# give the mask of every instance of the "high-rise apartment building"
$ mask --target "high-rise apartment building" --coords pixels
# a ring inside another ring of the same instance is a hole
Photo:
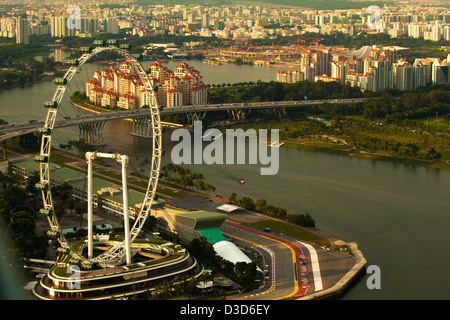
[[[414,67],[410,64],[403,60],[393,64],[392,71],[393,76],[395,80],[394,86],[400,90],[411,90],[415,89],[415,82],[414,80],[415,76]]]
[[[16,43],[21,44],[28,44],[29,42],[29,36],[31,32],[30,25],[27,19],[22,19],[18,18],[16,22]]]
[[[393,84],[392,67],[391,63],[386,59],[377,59],[372,61],[371,65],[369,69],[368,82],[367,90],[372,91],[376,91],[383,90],[389,88],[393,88]]]
[[[210,24],[210,17],[208,13],[203,13],[202,16],[201,27],[204,28],[209,28]]]
[[[104,19],[103,20],[103,32],[108,33],[117,34],[119,33],[118,20],[117,18],[113,17],[109,17]]]
[[[450,79],[449,74],[450,71],[449,64],[446,60],[442,61],[440,59],[436,58],[432,60],[432,69],[431,82],[434,84],[448,84]]]
[[[74,25],[69,28],[67,24],[69,18],[66,16],[59,16],[55,17],[52,17],[50,23],[51,21],[51,36],[60,38],[63,37],[71,36],[75,36],[76,29],[75,25]]]

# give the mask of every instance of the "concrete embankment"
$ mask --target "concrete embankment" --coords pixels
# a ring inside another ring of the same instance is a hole
[[[341,294],[347,290],[349,286],[353,283],[365,268],[367,262],[359,248],[356,242],[349,242],[348,245],[355,257],[356,261],[355,265],[351,269],[332,287],[327,289],[303,296],[296,300],[309,300],[328,299]]]

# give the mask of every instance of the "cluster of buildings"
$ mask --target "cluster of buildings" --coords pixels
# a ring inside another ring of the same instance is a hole
[[[131,35],[148,36],[167,33],[180,35],[193,34],[208,37],[243,39],[262,39],[277,36],[291,36],[311,32],[322,34],[341,33],[354,35],[362,31],[373,33],[387,33],[394,37],[406,36],[437,41],[442,39],[450,41],[450,9],[439,6],[422,6],[412,3],[381,7],[375,18],[378,23],[374,26],[368,28],[368,22],[374,22],[374,12],[367,12],[367,7],[359,9],[335,9],[319,10],[299,8],[274,8],[255,5],[218,5],[214,6],[192,5],[152,5],[142,6],[133,4],[128,6],[123,5],[109,6],[97,3],[79,2],[76,11],[70,9],[73,5],[55,2],[51,6],[47,3],[36,3],[6,7],[1,23],[0,36],[13,37],[20,32],[17,21],[22,19],[27,21],[23,28],[28,34],[50,34],[55,37],[77,36],[93,36],[98,32],[117,33],[122,29]],[[79,19],[77,23],[73,23],[74,13]]]
[[[277,80],[282,82],[311,81],[336,81],[369,90],[377,91],[387,87],[412,88],[430,83],[448,83],[448,59],[442,61],[438,59],[418,59],[413,64],[400,59],[398,49],[370,48],[363,54],[346,54],[335,49],[303,47],[307,43],[300,43],[301,35],[308,32],[318,34],[315,44],[319,43],[321,34],[341,33],[356,36],[362,32],[373,33],[386,33],[393,37],[406,37],[436,41],[450,41],[450,9],[440,6],[422,6],[412,1],[403,1],[401,6],[385,6],[370,12],[366,8],[356,9],[317,10],[300,8],[274,8],[258,6],[226,5],[207,6],[199,5],[126,5],[110,6],[81,2],[78,8],[78,20],[74,23],[74,11],[66,4],[55,3],[50,10],[48,5],[29,4],[19,7],[8,7],[0,20],[0,36],[15,37],[18,43],[27,43],[30,34],[49,34],[55,37],[78,36],[93,36],[99,32],[112,33],[126,32],[131,35],[150,36],[161,34],[188,35],[199,35],[205,37],[233,39],[230,48],[218,47],[204,55],[210,59],[241,60],[263,65],[270,63],[285,62],[299,62],[300,70],[277,73]],[[184,67],[181,73],[167,71],[161,64],[151,65],[153,81],[158,88],[158,102],[165,106],[178,106],[192,104],[202,104],[206,102],[206,90],[197,71]],[[89,83],[89,90],[96,88],[89,97],[96,104],[133,108],[148,104],[148,99],[143,92],[138,79],[118,80],[132,75],[119,75],[111,69],[94,77],[97,83]],[[251,48],[251,39],[276,39],[277,36],[298,36],[298,46],[278,47],[274,40],[273,46]],[[111,81],[104,81],[108,75],[115,78],[115,87],[119,86],[116,82],[130,83],[126,92],[111,89]],[[171,57],[178,57],[175,45],[164,50]],[[200,42],[188,44],[190,49],[204,45]]]
[[[30,34],[35,33],[39,33],[41,29],[46,29],[46,26],[38,25],[30,26],[30,22],[27,19],[11,17],[2,17],[0,20],[0,37],[4,37],[11,38],[16,37],[16,43],[27,44],[29,43],[29,38]]]
[[[57,16],[49,18],[50,32],[51,36],[60,38],[69,36],[92,37],[99,33],[104,33],[119,34],[118,18],[114,17],[107,17],[100,19],[93,17],[88,17],[80,16],[78,20],[74,20],[69,16],[63,15],[65,16]]]
[[[319,48],[303,51],[301,55],[301,69],[284,71],[277,70],[277,82],[294,83],[300,81],[319,81],[328,82],[333,81],[359,88],[364,91],[377,91],[389,88],[397,88],[401,90],[413,90],[419,87],[431,84],[450,84],[450,55],[444,60],[436,58],[415,59],[414,63],[410,63],[401,57],[400,51],[407,48],[367,46],[347,54],[332,53],[328,48]]]
[[[136,109],[150,105],[149,100],[150,98],[136,70],[129,61],[123,61],[118,68],[111,66],[109,68],[94,72],[93,78],[86,82],[86,96],[91,103],[104,107],[114,108],[117,107],[125,109]],[[162,65],[157,61],[150,65],[148,71],[150,81],[153,85],[157,101],[159,106],[172,107],[179,107],[187,105],[203,105],[207,103],[207,86],[203,83],[202,78],[198,70],[183,62],[176,66],[173,71]]]
[[[107,17],[103,19],[99,19],[87,17],[80,17],[79,20],[71,20],[70,16],[61,16],[49,17],[45,20],[35,21],[21,17],[4,17],[0,18],[0,37],[12,38],[16,37],[16,43],[23,44],[29,44],[29,35],[43,35],[47,34],[59,38],[71,36],[88,37],[92,37],[99,33],[104,33],[119,34],[118,18],[114,17]]]

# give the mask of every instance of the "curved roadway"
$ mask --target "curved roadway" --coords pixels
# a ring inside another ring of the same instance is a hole
[[[251,294],[244,294],[236,296],[232,299],[256,299],[273,300],[294,297],[298,297],[304,295],[310,287],[308,269],[305,256],[302,249],[295,243],[275,236],[271,234],[255,230],[232,222],[226,221],[222,228],[222,232],[240,241],[250,245],[255,249],[262,253],[267,262],[266,263],[269,272],[264,286]],[[313,275],[315,284],[321,283],[320,271],[317,273],[317,267]],[[313,254],[311,262],[319,262]],[[316,251],[312,247],[307,250]],[[319,286],[315,291],[320,290]]]

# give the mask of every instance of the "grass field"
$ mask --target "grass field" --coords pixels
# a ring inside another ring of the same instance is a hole
[[[436,118],[426,118],[416,120],[423,124],[424,128],[426,128],[430,130],[437,131],[450,132],[450,121],[446,121],[445,119],[439,118],[436,121]]]
[[[229,126],[222,128],[240,128],[244,130],[252,128],[256,130],[263,129],[280,129],[280,141],[286,142],[283,147],[292,148],[309,151],[318,151],[355,157],[364,159],[379,160],[450,170],[450,163],[444,161],[450,158],[450,141],[447,134],[450,126],[444,119],[424,119],[420,120],[426,128],[429,124],[430,132],[426,132],[406,126],[383,125],[374,125],[359,115],[344,117],[352,122],[343,124],[339,130],[335,130],[331,127],[319,126],[309,120],[287,121],[275,121],[268,123],[249,123]],[[426,154],[433,148],[441,154],[441,159],[430,161]],[[415,154],[408,152],[411,145],[415,145],[417,149]]]
[[[309,232],[302,228],[285,222],[271,219],[260,221],[247,225],[250,227],[262,230],[267,227],[271,228],[271,231],[280,234],[284,234],[298,239],[317,244],[323,246],[328,246],[331,244],[327,240],[317,236],[313,233]]]

